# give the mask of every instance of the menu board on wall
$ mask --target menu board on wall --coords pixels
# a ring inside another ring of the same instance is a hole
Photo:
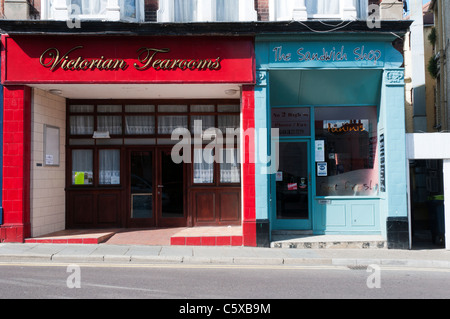
[[[271,117],[272,121],[272,128],[278,128],[280,136],[310,136],[310,112],[309,108],[297,108],[295,107],[291,108],[285,107],[287,108],[272,108],[272,113]]]
[[[380,190],[381,192],[385,192],[386,191],[385,176],[385,147],[384,134],[381,134],[380,137],[379,145],[380,149]]]

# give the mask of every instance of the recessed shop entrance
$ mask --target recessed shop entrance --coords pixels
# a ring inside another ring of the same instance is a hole
[[[130,174],[129,175],[128,189],[129,199],[129,212],[127,220],[129,227],[163,227],[186,226],[186,219],[184,199],[184,166],[182,162],[178,164],[171,160],[171,153],[169,148],[154,148],[145,150],[132,150],[128,152]]]
[[[239,137],[234,135],[240,126],[240,100],[209,100],[125,100],[69,100],[67,110],[66,212],[68,229],[105,228],[193,227],[197,226],[241,225],[241,178]],[[215,134],[206,134],[206,130],[214,130]],[[183,135],[172,134],[177,129]]]

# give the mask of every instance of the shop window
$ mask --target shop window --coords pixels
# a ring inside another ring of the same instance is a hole
[[[288,21],[293,19],[297,20],[316,19],[332,19],[353,20],[357,19],[362,20],[366,19],[368,12],[368,0],[303,0],[299,1],[285,0],[269,0],[269,19],[272,21]]]
[[[120,150],[99,150],[99,185],[120,185]]]
[[[232,149],[222,149],[222,157],[220,161],[220,182],[228,184],[231,183],[240,183],[240,173],[239,154],[238,149]]]
[[[360,106],[358,107],[316,107],[315,112],[315,140],[316,146],[315,150],[316,168],[316,196],[375,196],[380,193],[377,145],[377,114],[376,107]]]
[[[144,5],[144,0],[117,0],[113,1],[107,0],[42,0],[41,5],[41,20],[67,20],[75,18],[83,20],[93,20],[93,19],[113,21],[121,20],[133,22],[140,22],[144,21],[144,16],[145,12]]]
[[[194,149],[194,153],[193,174],[194,178],[193,179],[194,184],[212,184],[214,181],[214,155],[212,149]]]
[[[93,185],[93,150],[72,150],[72,185]]]
[[[94,117],[92,116],[84,115],[80,115],[78,116],[70,116],[70,134],[75,135],[92,135],[94,131]]]
[[[254,7],[254,0],[159,0],[159,9],[157,13],[158,17],[158,22],[198,22],[215,21],[219,22],[248,21],[257,21],[257,14]]]

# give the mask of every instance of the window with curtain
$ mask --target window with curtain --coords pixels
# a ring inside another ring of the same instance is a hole
[[[57,17],[65,17],[67,14],[69,19],[75,17],[82,19],[97,19],[108,20],[108,0],[65,0],[66,7],[56,6],[57,0],[41,0],[41,19],[45,20],[48,19],[54,19]],[[119,0],[120,16],[120,20],[131,21],[131,22],[144,21],[144,0]]]
[[[227,149],[222,149],[222,157],[220,161],[220,183],[240,183],[240,172],[239,153],[238,149]]]
[[[226,22],[249,21],[257,21],[257,13],[255,9],[255,4],[254,0],[159,0],[159,8],[157,14],[157,22],[196,22],[217,21]]]
[[[214,155],[212,149],[194,149],[193,155],[194,153],[193,173],[194,177],[193,180],[194,184],[210,184],[214,182]]]
[[[72,150],[72,185],[93,185],[93,150],[80,150]]]
[[[67,0],[67,4],[69,9],[69,14],[73,15],[96,16],[102,16],[106,15],[107,0]]]
[[[120,150],[99,150],[99,185],[120,185]]]
[[[197,0],[174,0],[174,21],[177,22],[189,22],[196,21],[197,19],[197,13],[198,5]]]
[[[306,0],[305,2],[307,10],[308,16],[314,17],[315,16],[320,16],[339,15],[340,13],[341,1],[343,0]]]
[[[349,3],[343,3],[349,0],[305,0],[306,14],[309,19],[333,18],[342,19],[343,18],[343,9],[349,6]],[[293,19],[294,15],[294,10],[299,10],[298,6],[296,6],[296,2],[291,0],[270,0],[270,12],[271,20],[278,21],[288,21]],[[348,1],[354,6],[356,17],[344,17],[347,18],[356,18],[362,20],[366,19],[368,14],[368,0],[352,0]]]
[[[216,0],[216,6],[215,11],[216,21],[222,21],[226,22],[239,21],[239,0]]]

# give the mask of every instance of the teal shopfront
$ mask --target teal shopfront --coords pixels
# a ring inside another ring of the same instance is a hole
[[[381,235],[387,239],[389,247],[403,247],[407,241],[407,200],[406,191],[407,183],[405,149],[404,75],[402,54],[393,47],[394,34],[350,34],[267,35],[256,37],[257,84],[255,91],[255,129],[260,140],[256,145],[256,204],[257,236],[261,245],[270,241],[271,232],[275,230],[304,230],[316,235],[326,234],[353,235]]]

